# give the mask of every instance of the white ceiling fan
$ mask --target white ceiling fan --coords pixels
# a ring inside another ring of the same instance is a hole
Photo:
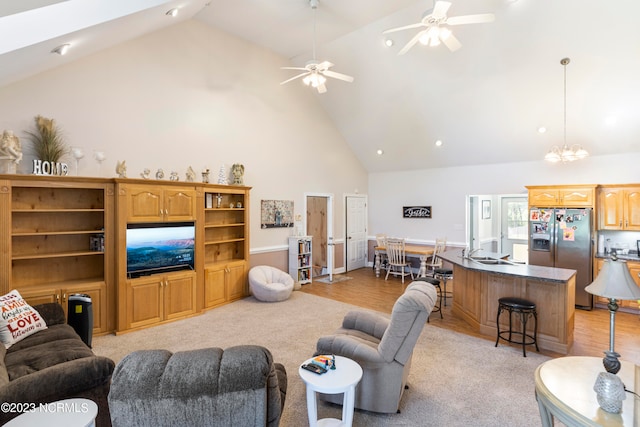
[[[318,6],[319,0],[310,0],[309,3],[314,12],[313,33],[313,59],[307,62],[304,67],[281,67],[284,69],[305,71],[282,82],[282,85],[299,78],[303,78],[303,83],[317,89],[319,93],[324,93],[327,91],[325,83],[327,77],[333,78],[349,82],[353,82],[354,78],[350,76],[329,70],[334,64],[328,61],[318,62],[316,59],[316,33],[315,12]]]
[[[432,10],[428,10],[424,13],[421,21],[417,23],[383,31],[384,34],[405,30],[424,27],[399,51],[398,55],[403,55],[419,41],[424,45],[436,46],[443,42],[452,53],[460,48],[461,44],[446,25],[452,26],[465,24],[484,23],[494,21],[494,15],[490,13],[448,17],[447,13],[452,3],[447,1],[437,0]]]

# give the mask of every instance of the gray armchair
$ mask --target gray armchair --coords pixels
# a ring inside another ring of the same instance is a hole
[[[287,384],[286,372],[283,365],[273,362],[271,353],[265,347],[251,345],[226,348],[210,348],[172,353],[166,350],[152,350],[136,351],[124,357],[114,370],[108,400],[113,426],[159,427],[184,425],[195,426],[261,426],[278,427],[285,399]]]
[[[415,281],[410,284],[394,305],[390,319],[374,313],[361,311],[351,311],[345,316],[342,326],[331,336],[321,337],[317,343],[316,354],[332,354],[344,356],[354,360],[360,364],[363,370],[363,378],[356,389],[355,408],[382,413],[397,413],[409,372],[413,350],[437,299],[435,287],[428,283]],[[342,404],[342,395],[328,395],[322,394],[320,399],[334,403]]]

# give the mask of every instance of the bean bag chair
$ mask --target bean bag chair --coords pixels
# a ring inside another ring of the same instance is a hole
[[[295,281],[289,274],[274,267],[264,265],[254,267],[250,270],[248,278],[251,292],[256,299],[266,302],[276,302],[288,299],[295,286]]]

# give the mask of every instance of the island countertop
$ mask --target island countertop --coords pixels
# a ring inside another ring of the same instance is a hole
[[[577,271],[570,269],[548,267],[514,263],[513,265],[509,264],[500,264],[496,265],[490,264],[483,264],[472,259],[462,258],[462,252],[459,250],[449,250],[439,255],[440,258],[451,263],[465,268],[465,269],[491,273],[501,275],[514,276],[552,282],[565,283],[575,275]],[[497,259],[501,258],[505,255],[483,251],[481,251],[473,255],[477,257],[487,257]]]
[[[481,334],[495,338],[497,333],[496,315],[498,311],[498,300],[503,297],[519,297],[533,302],[537,308],[537,329],[538,347],[562,354],[569,354],[573,341],[575,310],[575,270],[512,263],[504,260],[504,255],[482,252],[474,254],[477,259],[487,258],[487,262],[496,264],[483,264],[477,260],[463,258],[461,250],[451,250],[438,255],[446,262],[453,264],[452,294],[453,292],[452,315],[461,318]],[[509,323],[509,316],[501,316],[501,330],[507,330]],[[528,322],[527,326],[528,332],[533,334],[533,322]]]

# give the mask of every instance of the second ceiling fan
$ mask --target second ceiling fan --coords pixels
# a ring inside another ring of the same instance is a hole
[[[403,55],[419,41],[424,45],[437,46],[442,42],[452,51],[458,50],[462,45],[447,26],[491,22],[495,19],[494,15],[490,13],[448,17],[447,14],[452,2],[437,0],[433,8],[425,12],[420,22],[404,26],[383,31],[383,34],[417,28],[425,28],[420,31],[399,51],[398,55]]]
[[[318,62],[316,59],[316,39],[315,12],[318,6],[319,0],[310,0],[309,3],[314,12],[313,33],[313,59],[307,62],[304,67],[283,67],[281,69],[298,70],[303,72],[282,82],[282,85],[299,78],[303,78],[303,82],[307,85],[317,89],[319,93],[324,93],[327,91],[325,83],[327,77],[333,78],[349,82],[354,82],[354,77],[329,70],[334,64],[328,61]]]

